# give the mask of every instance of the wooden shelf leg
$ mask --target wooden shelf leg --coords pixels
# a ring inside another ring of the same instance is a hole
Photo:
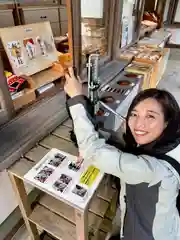
[[[31,213],[32,212],[30,203],[29,203],[28,199],[28,195],[27,195],[23,180],[10,173],[9,174],[12,184],[14,190],[18,201],[19,207],[21,211],[23,218],[29,234],[31,238],[31,240],[40,240],[40,237],[37,228],[35,224],[29,221],[28,217]]]
[[[86,209],[84,212],[79,210],[75,209],[75,213],[76,225],[76,232],[77,240],[88,240],[88,212]]]

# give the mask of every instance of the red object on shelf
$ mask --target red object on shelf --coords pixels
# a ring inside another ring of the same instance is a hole
[[[15,75],[12,74],[11,76],[7,77],[7,81],[10,93],[11,92],[17,92],[22,90],[27,87],[28,84],[26,80],[21,77],[19,77]]]
[[[99,110],[96,114],[98,116],[104,116],[104,110],[100,109]]]
[[[123,80],[121,80],[117,83],[121,86],[129,86],[131,83],[129,81]]]
[[[137,78],[139,76],[137,74],[129,73],[123,76],[126,76],[124,77],[133,78]]]

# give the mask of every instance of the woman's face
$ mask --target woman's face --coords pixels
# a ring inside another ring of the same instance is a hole
[[[162,110],[161,106],[155,99],[149,98],[148,98],[136,105],[136,106],[132,111],[128,121],[128,124],[130,128],[132,134],[137,144],[143,145],[146,144],[150,143],[158,138],[162,133],[167,125],[164,120],[164,114]]]

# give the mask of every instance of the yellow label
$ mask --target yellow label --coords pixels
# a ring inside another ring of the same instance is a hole
[[[94,182],[100,171],[100,170],[91,165],[92,166],[89,166],[85,173],[82,174],[80,179],[80,183],[83,184],[84,184],[90,187]]]

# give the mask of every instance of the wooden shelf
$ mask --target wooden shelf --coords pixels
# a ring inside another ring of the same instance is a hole
[[[60,71],[55,70],[53,67],[48,69],[47,69],[40,72],[31,76],[32,80],[30,81],[32,81],[33,89],[35,90],[43,86],[56,80],[57,80],[63,76],[63,73]]]
[[[108,182],[109,186],[108,184],[107,186],[106,179],[105,177],[101,184],[98,190],[97,195],[98,197],[103,199],[104,200],[108,202],[111,202],[113,197],[116,192],[116,188],[115,190],[110,184],[110,182]]]
[[[66,204],[46,194],[40,199],[39,204],[46,208],[55,213],[69,222],[74,225],[75,225],[75,219],[74,208],[69,206]],[[98,231],[103,221],[103,218],[100,217],[93,213],[89,212],[88,217],[89,224],[89,228],[90,230],[93,229],[95,233],[96,232]]]
[[[34,209],[32,213],[29,217],[29,220],[35,224],[39,227],[42,228],[53,236],[59,239],[66,240],[66,239],[71,240],[76,240],[76,232],[75,225],[74,225],[63,218],[54,213],[42,206],[38,205],[34,208]]]
[[[75,226],[75,217],[74,210],[73,208],[49,195],[45,194],[38,202],[37,206],[35,208],[29,218],[32,222],[36,224],[40,227],[44,229],[51,234],[56,237],[59,237],[59,239],[72,239],[76,238],[76,235],[73,235]],[[105,207],[101,207],[98,213],[93,213],[89,209],[88,218],[89,231],[95,237],[99,231],[100,230],[104,232],[105,233],[100,235],[106,235],[111,229],[112,222],[108,219],[104,219],[105,212]],[[66,228],[59,226],[61,227],[53,226],[49,226],[49,222],[53,223],[54,222],[58,223],[58,225],[62,225],[66,224]],[[65,232],[71,233],[71,238],[64,238],[66,237],[62,231],[63,231],[64,228]],[[99,200],[96,196],[93,200],[93,205],[97,202],[99,201]],[[101,205],[105,205],[104,204],[103,200],[100,200],[101,201]],[[43,219],[48,218],[45,220]],[[102,216],[97,216],[100,215]]]

